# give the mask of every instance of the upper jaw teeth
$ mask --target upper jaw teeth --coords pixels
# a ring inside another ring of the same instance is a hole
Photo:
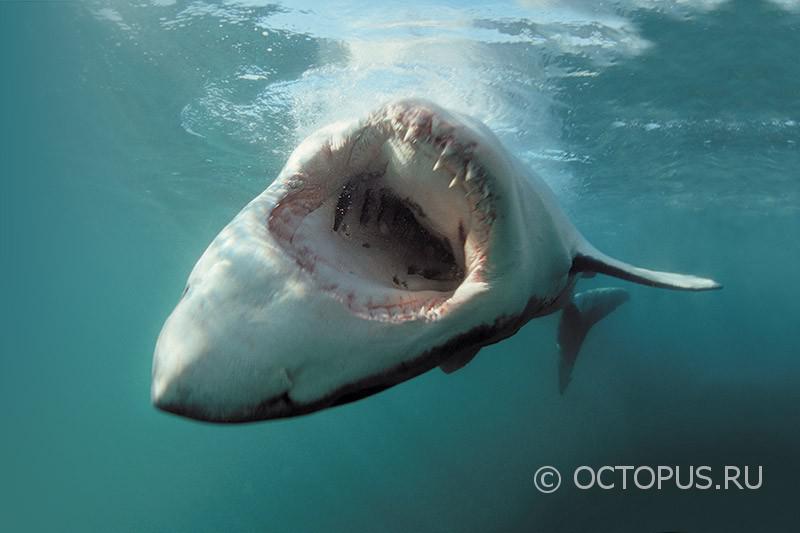
[[[432,166],[432,172],[444,172],[452,177],[448,183],[449,188],[461,187],[468,196],[484,200],[475,206],[491,218],[492,207],[490,181],[486,179],[483,169],[474,157],[475,143],[460,141],[456,135],[456,128],[434,113],[421,110],[404,108],[395,110],[379,118],[397,138],[406,143],[416,144],[420,140],[441,151]]]
[[[442,150],[441,157],[447,157],[455,155],[459,153],[459,148],[455,140],[451,140],[446,142],[444,149]]]
[[[461,165],[450,183],[448,188],[452,188],[464,182],[465,170],[463,165]]]
[[[469,161],[466,166],[466,172],[465,181],[471,181],[475,179],[479,176],[480,170],[476,164],[473,161]]]
[[[432,168],[434,172],[444,168],[453,177],[449,184],[450,189],[461,183],[481,181],[482,171],[479,164],[472,159],[472,154],[461,151],[456,147],[455,141],[448,141]]]

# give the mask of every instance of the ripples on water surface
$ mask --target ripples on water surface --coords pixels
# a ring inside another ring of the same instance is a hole
[[[532,1],[513,3],[416,2],[352,3],[160,2],[11,3],[0,4],[3,128],[2,198],[4,329],[0,394],[4,401],[0,529],[11,531],[764,531],[786,531],[795,516],[800,365],[796,356],[800,138],[800,3],[793,1]],[[297,141],[321,124],[363,113],[390,97],[420,95],[484,119],[509,147],[549,182],[579,227],[598,246],[626,259],[654,267],[712,275],[727,286],[721,293],[689,295],[632,287],[633,300],[591,333],[567,395],[557,393],[554,318],[540,319],[450,377],[436,371],[357,404],[294,420],[227,428],[197,424],[157,413],[148,405],[150,358],[156,335],[197,257],[218,230],[275,176]],[[532,488],[532,473],[544,463],[568,469],[580,464],[763,464],[766,481],[758,493],[582,492],[570,488],[545,497]]]

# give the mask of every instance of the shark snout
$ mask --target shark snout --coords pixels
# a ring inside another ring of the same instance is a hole
[[[265,378],[260,379],[261,390],[256,394],[244,394],[239,390],[238,395],[209,386],[190,373],[181,373],[170,375],[156,374],[153,378],[151,393],[151,399],[154,406],[163,411],[201,421],[233,423],[290,416],[303,412],[303,406],[296,405],[291,399],[286,384],[286,371],[278,370],[271,379]],[[273,390],[265,389],[264,384],[275,384]]]
[[[260,351],[253,342],[248,341],[249,328],[237,328],[233,324],[243,324],[242,320],[225,321],[222,316],[208,313],[208,306],[183,301],[165,323],[156,344],[152,373],[151,400],[154,406],[164,411],[199,420],[233,422],[249,420],[257,410],[264,416],[271,416],[266,411],[277,411],[274,416],[279,416],[293,406],[288,394],[292,384],[286,369],[274,363],[269,348],[262,346]],[[253,357],[254,352],[261,357]]]
[[[161,376],[154,376],[151,391],[151,400],[154,406],[163,411],[198,419],[204,419],[202,409],[187,400],[192,394],[186,384],[182,382],[180,375],[174,376]]]
[[[180,305],[165,323],[159,336],[154,353],[151,388],[151,400],[154,406],[162,410],[191,417],[198,418],[203,409],[201,400],[203,395],[202,387],[193,369],[201,362],[208,359],[210,352],[207,335]]]

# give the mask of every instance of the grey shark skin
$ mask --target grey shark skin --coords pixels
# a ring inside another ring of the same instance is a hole
[[[582,341],[591,325],[628,298],[617,289],[573,299],[574,285],[581,276],[602,273],[651,286],[694,291],[720,288],[716,282],[693,276],[645,270],[608,257],[591,246],[566,218],[546,184],[504,149],[488,128],[477,120],[448,111],[428,101],[411,99],[390,102],[359,121],[333,124],[314,133],[295,150],[277,179],[222,230],[195,265],[181,299],[162,328],[153,357],[152,399],[157,408],[199,420],[234,423],[295,416],[363,398],[439,366],[449,373],[468,363],[482,347],[511,336],[530,319],[565,309],[558,335],[562,350],[561,385],[565,386]]]

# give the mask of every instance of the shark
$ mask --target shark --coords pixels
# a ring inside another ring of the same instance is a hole
[[[220,232],[194,266],[180,300],[162,327],[153,354],[151,400],[158,409],[193,419],[221,423],[239,423],[299,416],[365,398],[438,367],[449,374],[467,365],[482,348],[512,336],[530,320],[558,312],[559,388],[565,390],[583,342],[592,326],[629,299],[626,289],[615,287],[576,291],[580,279],[601,274],[653,287],[689,291],[717,290],[722,286],[711,278],[645,269],[608,256],[591,245],[568,219],[546,182],[509,152],[484,123],[426,100],[413,98],[390,101],[361,118],[326,125],[298,145],[275,180]]]

